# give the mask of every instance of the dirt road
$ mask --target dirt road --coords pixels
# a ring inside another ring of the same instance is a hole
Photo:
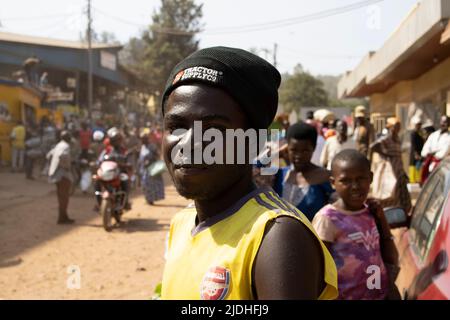
[[[92,210],[94,202],[93,195],[84,196],[78,191],[70,200],[69,215],[77,221],[74,226],[61,226],[56,224],[57,207],[56,196],[53,185],[49,185],[44,179],[33,181],[25,180],[24,175],[0,172],[0,299],[150,299],[156,284],[160,282],[164,263],[164,245],[171,217],[179,210],[188,204],[188,200],[180,197],[172,186],[166,186],[166,199],[148,207],[139,191],[135,192],[133,203],[133,209],[124,216],[124,224],[109,234],[102,229],[100,217]],[[80,271],[70,275],[70,269]],[[76,289],[79,278],[80,289]]]

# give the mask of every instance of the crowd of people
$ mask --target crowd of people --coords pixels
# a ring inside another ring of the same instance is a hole
[[[164,181],[159,173],[162,157],[179,194],[195,202],[173,217],[167,244],[166,263],[162,284],[162,299],[399,299],[400,295],[395,285],[398,268],[398,254],[383,208],[399,207],[409,214],[412,205],[407,183],[418,181],[423,183],[439,162],[450,153],[449,117],[442,116],[439,130],[431,132],[425,139],[420,119],[414,118],[412,122],[410,164],[415,175],[408,177],[402,158],[401,122],[395,117],[388,118],[384,132],[378,135],[370,122],[365,106],[356,106],[352,123],[333,118],[319,119],[311,112],[299,123],[289,124],[286,117],[280,117],[273,123],[278,105],[278,90],[281,80],[279,72],[266,61],[244,50],[221,47],[201,49],[180,62],[171,73],[162,97],[162,112],[166,130],[162,131],[158,125],[131,128],[119,124],[103,125],[100,121],[90,124],[73,117],[68,120],[63,131],[57,130],[49,122],[42,124],[40,135],[54,133],[56,145],[45,151],[50,181],[56,184],[59,204],[59,223],[74,223],[67,213],[72,168],[75,159],[94,157],[98,163],[107,155],[118,154],[126,159],[123,169],[131,178],[121,187],[128,192],[133,184],[141,186],[148,205],[164,198]],[[257,160],[254,164],[198,165],[175,163],[170,154],[177,145],[186,143],[182,137],[173,133],[176,129],[191,129],[194,121],[202,121],[205,127],[228,129],[265,129],[269,127],[281,129],[279,154],[281,165],[273,176],[261,176],[262,163]],[[32,158],[27,152],[27,129],[20,123],[13,129],[13,171]],[[379,287],[368,288],[368,271],[373,265],[379,268]]]
[[[12,154],[11,163],[11,172],[20,172],[24,171],[27,179],[34,180],[35,178],[33,174],[36,166],[40,167],[41,173],[45,166],[44,156],[57,142],[57,134],[59,129],[48,117],[43,117],[38,125],[33,122],[25,123],[18,121],[11,131],[10,137]]]
[[[409,132],[405,132],[410,146],[410,171],[406,173],[403,161],[404,146],[405,140],[400,136],[401,126],[400,120],[394,117],[387,118],[385,128],[381,133],[377,134],[368,119],[368,115],[365,107],[357,106],[354,112],[354,129],[349,128],[349,123],[341,119],[334,119],[324,122],[314,118],[313,112],[308,113],[306,120],[291,125],[285,123],[286,131],[285,138],[280,140],[279,152],[281,167],[274,177],[265,177],[260,175],[260,165],[257,161],[254,171],[254,177],[256,184],[273,187],[280,196],[293,204],[312,220],[315,214],[332,199],[334,190],[329,181],[331,175],[333,159],[342,151],[350,149],[356,150],[367,158],[371,163],[370,169],[374,171],[373,184],[371,188],[372,197],[379,199],[383,208],[394,207],[401,207],[408,213],[411,208],[411,201],[407,184],[419,182],[423,185],[431,172],[450,151],[449,126],[448,116],[442,116],[440,122],[440,130],[422,130],[420,118],[414,117],[411,122],[415,128]]]
[[[58,204],[58,224],[70,224],[75,221],[68,216],[68,209],[69,199],[75,188],[79,188],[82,183],[80,164],[84,162],[91,164],[87,186],[81,188],[84,194],[96,195],[95,211],[99,211],[101,185],[99,181],[94,182],[90,188],[91,183],[90,179],[106,156],[119,155],[124,158],[123,172],[129,176],[129,180],[123,183],[122,188],[128,195],[132,188],[141,187],[148,204],[153,205],[156,201],[164,199],[164,183],[161,174],[151,174],[149,168],[160,160],[160,152],[162,133],[159,125],[148,122],[143,126],[139,127],[135,126],[131,127],[117,123],[103,124],[101,120],[90,123],[88,119],[80,119],[77,115],[72,115],[67,118],[63,127],[58,127],[49,119],[44,117],[38,126],[31,124],[24,125],[20,120],[13,129],[10,136],[12,149],[12,172],[24,172],[27,179],[35,180],[37,171],[39,176],[48,176],[48,180],[56,185]],[[130,210],[131,204],[128,197],[125,208]]]
[[[296,207],[309,219],[318,235],[330,251],[336,263],[338,274],[339,299],[371,299],[400,298],[392,281],[398,272],[397,262],[398,254],[392,241],[390,230],[383,213],[383,209],[399,207],[409,214],[412,206],[407,184],[417,182],[424,183],[431,172],[441,160],[450,154],[449,117],[443,115],[440,120],[440,129],[433,131],[422,131],[420,118],[412,118],[413,130],[406,134],[411,145],[410,164],[414,168],[409,172],[414,176],[407,176],[402,158],[403,153],[400,122],[395,116],[387,119],[385,129],[378,136],[369,121],[365,106],[359,106],[354,111],[355,127],[349,131],[349,125],[344,120],[336,119],[324,122],[317,120],[311,112],[306,119],[287,127],[286,137],[280,149],[288,151],[279,153],[285,166],[278,171],[274,179],[263,178],[260,173],[261,164],[257,163],[254,172],[255,182],[260,186],[271,186],[280,197]],[[382,266],[382,291],[367,290],[364,271],[369,265],[375,263]],[[364,249],[354,245],[354,240],[361,240],[363,235],[372,235],[377,233],[380,237],[370,238],[370,244]],[[320,162],[315,159],[314,154],[319,154]]]
[[[410,170],[410,177],[414,182],[418,182],[423,185],[434,168],[449,154],[450,148],[450,137],[449,128],[450,122],[448,116],[441,116],[439,124],[440,128],[434,131],[434,127],[430,126],[422,129],[422,120],[418,117],[413,118],[414,129],[411,133]]]
[[[168,169],[179,193],[195,202],[172,219],[168,241],[161,296],[165,299],[401,299],[395,281],[399,271],[398,254],[384,210],[389,207],[400,207],[409,215],[412,201],[408,191],[410,181],[402,161],[401,121],[394,117],[388,118],[383,132],[376,132],[363,105],[354,110],[351,129],[345,119],[319,119],[312,113],[298,123],[289,124],[284,116],[275,118],[280,73],[266,61],[243,50],[223,47],[200,49],[177,64],[169,77],[163,96],[162,108],[165,124],[170,130],[164,133],[163,148]],[[184,139],[171,133],[177,128],[192,129],[192,122],[203,120],[203,126],[231,129],[264,129],[268,127],[281,130],[278,149],[270,152],[281,157],[275,176],[263,175],[264,162],[257,158],[250,166],[236,165],[193,167],[188,164],[175,164],[169,155]],[[414,161],[430,161],[427,171],[448,153],[448,117],[442,117],[441,129],[431,134],[421,150],[414,151]],[[415,140],[423,136],[416,120]],[[376,269],[377,282],[371,283],[372,273]],[[220,78],[207,77],[207,72],[215,72]],[[421,174],[426,177],[426,169]]]
[[[328,249],[336,264],[338,277],[339,299],[398,299],[399,295],[393,282],[398,271],[397,262],[398,254],[393,243],[389,227],[383,214],[383,207],[401,207],[408,213],[412,203],[406,184],[417,181],[423,184],[433,169],[450,152],[449,117],[442,116],[439,129],[428,133],[422,129],[420,119],[412,118],[414,129],[410,133],[410,176],[404,171],[400,133],[401,127],[398,118],[387,118],[385,133],[376,137],[374,130],[367,118],[366,109],[361,106],[355,109],[355,124],[352,130],[346,121],[337,118],[324,122],[317,120],[311,112],[305,120],[291,125],[282,116],[275,120],[281,121],[280,151],[281,166],[274,176],[259,176],[261,165],[256,164],[253,173],[253,181],[260,187],[270,187],[281,200],[292,205],[308,219],[317,235]],[[26,126],[20,121],[11,132],[12,158],[12,172],[25,171],[26,179],[33,179],[37,164],[40,173],[48,175],[49,182],[56,184],[58,204],[58,224],[71,224],[75,221],[68,216],[69,200],[74,183],[74,168],[80,159],[92,160],[98,165],[106,155],[118,154],[124,157],[126,164],[125,171],[131,178],[121,187],[128,192],[134,186],[141,187],[147,203],[151,205],[164,198],[164,183],[161,174],[153,175],[150,168],[162,159],[161,148],[163,133],[158,125],[148,124],[141,128],[116,124],[104,126],[99,120],[90,126],[87,119],[80,121],[74,115],[66,121],[64,128],[58,128],[46,117],[39,126]],[[366,289],[366,269],[372,264],[380,265],[382,290],[375,291]],[[364,249],[353,244],[367,235],[372,235]],[[94,210],[98,210],[101,198],[96,192]],[[371,163],[374,153],[379,154],[376,166]],[[96,181],[93,186],[93,191],[99,191],[101,187]],[[127,201],[126,208],[132,205]]]

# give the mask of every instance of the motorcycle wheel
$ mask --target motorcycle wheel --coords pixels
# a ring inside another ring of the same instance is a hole
[[[100,212],[100,213],[102,217],[103,226],[106,231],[109,232],[113,229],[112,222],[112,205],[111,200],[107,199],[103,199],[101,203]]]

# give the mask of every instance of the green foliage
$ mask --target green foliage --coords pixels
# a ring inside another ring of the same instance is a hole
[[[349,107],[352,109],[358,105],[363,105],[367,104],[366,100],[362,98],[358,98],[338,99],[337,90],[338,83],[341,78],[341,75],[337,76],[327,75],[319,75],[315,77],[324,83],[324,89],[328,94],[329,99],[328,106],[331,107]]]
[[[100,43],[114,45],[120,45],[120,43],[117,39],[115,34],[111,32],[105,31],[100,32],[102,33],[98,33],[94,30],[92,30],[91,37],[93,43]],[[88,39],[87,34],[80,34],[80,39],[79,37],[80,42],[87,43]]]
[[[99,36],[98,34],[96,40],[101,43],[110,44],[119,44],[119,42],[116,37],[114,33],[106,31],[102,31]]]
[[[337,86],[341,76],[325,75],[317,75],[316,78],[321,81],[322,81],[324,89],[328,94],[329,99],[338,99],[337,90]]]
[[[143,32],[142,37],[131,39],[125,48],[122,60],[127,67],[136,72],[150,85],[150,91],[157,95],[162,92],[170,72],[175,65],[184,58],[198,49],[198,41],[195,37],[201,28],[200,19],[202,16],[202,5],[197,5],[194,0],[161,0],[161,6],[158,11],[155,11],[152,18],[152,23],[147,30]]]
[[[328,95],[323,87],[323,83],[307,72],[306,73],[300,65],[294,69],[293,74],[284,75],[282,83],[279,91],[280,97],[280,103],[283,105],[285,112],[289,112],[293,110],[297,110],[302,107],[314,107],[327,106],[328,102]]]

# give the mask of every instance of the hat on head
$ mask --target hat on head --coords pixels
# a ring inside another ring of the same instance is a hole
[[[281,80],[281,76],[277,69],[265,60],[245,50],[226,47],[211,47],[195,52],[176,65],[169,77],[162,98],[162,109],[163,115],[165,102],[173,90],[182,85],[196,83],[201,83],[221,88],[237,101],[247,116],[252,127],[259,129],[267,128],[273,120],[278,106],[278,90]]]
[[[60,138],[64,140],[69,140],[71,139],[71,135],[69,131],[67,130],[62,130],[60,134]]]
[[[357,118],[362,117],[366,117],[366,107],[361,105],[356,107],[354,113],[355,111],[355,117]]]
[[[387,119],[386,124],[386,128],[390,128],[394,126],[398,123],[400,123],[400,120],[396,117],[391,117]]]

